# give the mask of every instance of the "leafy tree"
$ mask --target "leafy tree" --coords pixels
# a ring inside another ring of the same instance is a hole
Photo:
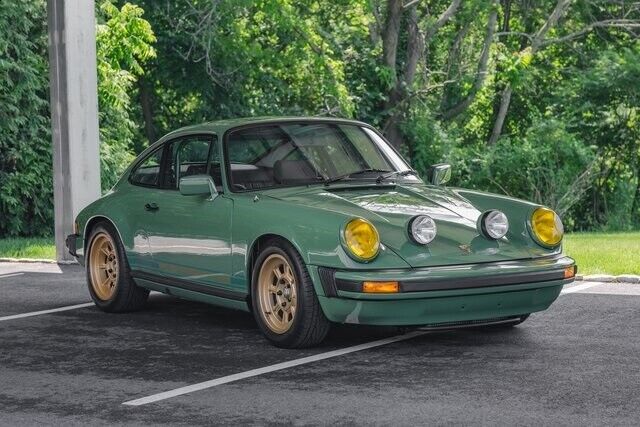
[[[103,190],[109,189],[134,158],[134,139],[139,128],[132,116],[132,93],[136,87],[137,78],[144,74],[143,63],[156,56],[152,45],[155,41],[155,37],[148,22],[142,16],[144,11],[140,7],[127,3],[119,9],[109,1],[103,1],[100,6],[98,16],[101,22],[96,29],[100,134],[101,178]]]
[[[0,7],[0,162],[0,236],[35,235],[51,234],[53,226],[53,195],[47,51],[46,6],[44,0],[30,0],[22,2],[3,2]],[[102,180],[103,189],[109,188],[133,158],[133,147],[138,127],[131,115],[136,78],[143,73],[142,63],[155,55],[151,45],[154,39],[149,23],[142,18],[143,10],[131,4],[125,4],[119,9],[108,1],[102,1],[97,15],[102,22],[97,28],[97,51],[98,63]]]
[[[50,132],[50,117],[48,105],[48,80],[46,26],[44,0],[0,3],[0,236],[33,235],[48,233],[52,229],[53,213]]]

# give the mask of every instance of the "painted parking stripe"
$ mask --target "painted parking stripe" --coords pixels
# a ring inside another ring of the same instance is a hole
[[[22,275],[25,273],[19,272],[21,273],[16,273],[0,274],[0,279]]]
[[[589,283],[585,283],[565,288],[561,291],[561,294],[566,294],[578,292],[582,291],[595,286],[601,285],[603,283],[597,282],[587,282]]]
[[[47,314],[73,310],[81,308],[89,307],[94,305],[94,303],[84,303],[75,305],[67,306],[44,310],[19,314],[1,317],[0,316],[0,321],[6,321],[37,316]]]
[[[226,376],[212,380],[199,383],[152,395],[145,397],[125,402],[122,404],[132,406],[139,406],[148,404],[213,387],[281,370],[315,362],[347,354],[382,346],[393,343],[407,340],[429,333],[422,331],[417,331],[404,334],[340,349],[272,365]]]
[[[428,333],[428,331],[416,331],[403,335],[395,336],[375,341],[332,351],[294,360],[234,374],[156,394],[141,398],[124,402],[123,405],[134,406],[140,406],[164,400],[202,390],[277,371],[339,356],[385,345],[414,338]],[[579,292],[586,289],[601,284],[599,283],[587,283],[564,289],[560,294]]]

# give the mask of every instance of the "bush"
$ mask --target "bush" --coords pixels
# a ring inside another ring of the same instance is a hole
[[[457,185],[497,192],[531,201],[551,207],[564,217],[565,224],[570,228],[575,227],[575,219],[567,215],[573,206],[581,200],[593,182],[595,157],[592,149],[583,145],[580,141],[567,131],[561,122],[547,119],[536,122],[527,131],[522,139],[504,137],[493,146],[488,148],[468,147],[459,148],[452,152],[450,160],[454,167],[454,178]]]

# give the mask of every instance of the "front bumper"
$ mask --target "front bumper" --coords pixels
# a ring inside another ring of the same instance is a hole
[[[574,281],[573,277],[565,279],[565,269],[575,268],[575,261],[569,257],[557,256],[545,258],[490,263],[401,270],[357,271],[336,270],[319,267],[311,270],[321,306],[328,319],[334,322],[379,325],[426,325],[450,322],[477,320],[517,316],[544,310],[558,297],[563,286]],[[363,281],[398,281],[400,289],[398,293],[382,294],[361,293]]]
[[[80,264],[84,266],[83,247],[83,241],[82,237],[78,234],[69,234],[65,240],[65,244],[70,254],[77,259]]]

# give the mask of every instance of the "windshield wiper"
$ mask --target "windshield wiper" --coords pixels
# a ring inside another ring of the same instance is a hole
[[[368,168],[345,174],[341,175],[331,178],[325,180],[324,185],[328,185],[332,183],[344,180],[353,176],[371,172],[389,172],[388,170],[384,170],[372,168]]]
[[[376,178],[376,182],[379,183],[389,178],[397,176],[403,176],[414,175],[419,178],[419,174],[416,171],[411,169],[406,169],[408,170],[400,171],[394,171],[380,175]]]

